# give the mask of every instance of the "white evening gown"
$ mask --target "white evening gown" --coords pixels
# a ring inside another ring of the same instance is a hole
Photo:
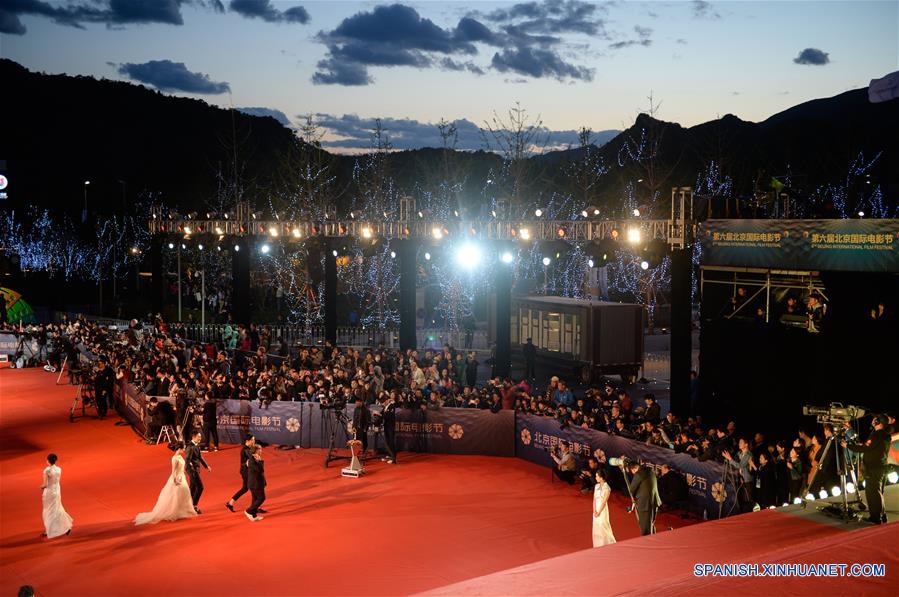
[[[73,528],[73,519],[64,509],[61,502],[60,482],[61,468],[55,465],[49,465],[44,470],[44,481],[45,487],[42,494],[43,509],[42,514],[47,538],[52,538],[64,535]]]
[[[184,473],[185,463],[182,456],[175,454],[172,458],[172,473],[161,492],[152,511],[138,514],[134,520],[134,525],[154,524],[164,520],[172,521],[196,516],[189,488]]]
[[[594,490],[594,510],[600,510],[599,516],[592,517],[592,528],[593,548],[605,545],[617,543],[611,528],[608,507],[608,502],[611,491],[609,485],[604,482],[601,485],[597,484]]]

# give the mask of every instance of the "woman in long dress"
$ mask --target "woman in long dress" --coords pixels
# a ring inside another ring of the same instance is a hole
[[[172,465],[172,473],[162,490],[152,511],[138,514],[134,520],[134,525],[153,524],[163,520],[171,521],[197,516],[185,475],[185,462],[183,456],[183,448],[179,448],[171,459]]]
[[[58,459],[56,454],[50,453],[47,458],[47,466],[43,472],[42,498],[43,508],[42,514],[46,537],[51,539],[63,535],[69,535],[73,526],[73,519],[64,509],[61,502],[61,493],[60,486],[61,468],[55,465]]]
[[[594,488],[592,533],[593,545],[594,548],[610,544],[614,544],[616,541],[611,528],[608,510],[608,501],[610,496],[611,490],[606,480],[602,469],[601,468],[595,472],[596,484]]]

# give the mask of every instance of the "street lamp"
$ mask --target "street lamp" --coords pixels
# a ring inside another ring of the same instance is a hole
[[[83,184],[84,194],[84,206],[82,214],[82,223],[85,223],[87,219],[88,199],[88,187],[90,184],[90,180],[85,180]]]

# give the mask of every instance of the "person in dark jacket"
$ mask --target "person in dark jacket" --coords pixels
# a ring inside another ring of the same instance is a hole
[[[261,505],[266,501],[265,488],[267,483],[265,478],[264,467],[264,462],[262,456],[262,447],[258,445],[254,445],[251,449],[251,456],[248,460],[247,484],[253,498],[250,507],[245,511],[245,515],[252,521],[260,521],[264,518],[258,515],[261,510]]]
[[[526,342],[522,347],[522,351],[525,361],[526,366],[525,371],[525,378],[530,380],[535,378],[535,371],[536,349],[535,345],[532,342],[532,338],[527,338]]]
[[[657,479],[655,475],[649,468],[642,466],[637,462],[632,462],[627,466],[633,477],[629,483],[629,491],[634,501],[634,505],[637,512],[642,536],[656,533],[654,523],[661,501],[658,491]]]
[[[255,444],[255,437],[248,434],[245,438],[242,446],[240,452],[239,472],[242,480],[242,486],[224,506],[233,512],[235,511],[233,507],[238,499],[248,492],[248,461],[252,456],[252,449]]]
[[[470,352],[468,358],[466,365],[466,384],[471,387],[475,387],[477,382],[477,376],[479,363],[476,359],[474,352]]]
[[[884,415],[879,415],[874,418],[873,429],[867,441],[863,444],[859,443],[849,444],[842,442],[843,446],[854,452],[862,453],[865,476],[865,488],[866,498],[870,516],[864,520],[873,524],[882,524],[887,522],[883,506],[883,482],[891,438],[890,434],[886,427],[889,419]]]

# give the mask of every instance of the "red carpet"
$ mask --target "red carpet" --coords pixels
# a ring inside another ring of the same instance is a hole
[[[568,486],[550,482],[548,470],[517,459],[401,454],[399,466],[371,462],[367,476],[359,480],[340,478],[337,467],[322,468],[323,451],[265,451],[268,486],[267,519],[256,524],[226,510],[222,505],[239,486],[236,446],[206,456],[214,471],[204,473],[203,517],[137,529],[130,523],[137,512],[151,509],[169,472],[171,454],[165,447],[146,447],[128,427],[115,427],[115,415],[104,421],[89,419],[67,422],[74,387],[53,385],[56,376],[37,369],[1,370],[0,382],[0,594],[13,595],[21,584],[32,584],[40,595],[238,595],[405,594],[424,591],[591,547],[589,499]],[[42,539],[40,484],[45,455],[52,450],[60,456],[63,504],[76,521],[72,535],[49,541]],[[619,540],[638,536],[635,519],[624,512],[625,498],[616,495],[611,520]],[[661,517],[659,529],[684,524],[678,517]]]
[[[586,550],[447,586],[427,593],[435,595],[707,595],[894,595],[899,573],[899,523],[849,532],[842,523],[824,524],[779,511],[766,510],[629,541],[596,549]],[[696,563],[885,563],[887,576],[883,578],[737,578],[729,577],[697,578],[692,573]]]

